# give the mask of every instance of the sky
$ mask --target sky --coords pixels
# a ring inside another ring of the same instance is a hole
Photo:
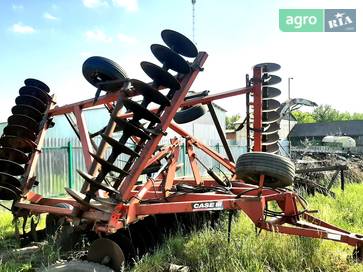
[[[205,70],[199,75],[192,87],[194,91],[209,90],[216,93],[245,86],[245,73],[251,74],[253,65],[263,62],[275,62],[281,65],[282,69],[276,73],[284,80],[278,86],[283,91],[279,101],[287,100],[287,77],[295,78],[291,81],[291,96],[309,99],[319,104],[329,104],[341,111],[363,112],[363,90],[361,85],[363,57],[363,20],[362,1],[358,0],[274,0],[227,0],[223,1],[209,0],[196,0],[195,9],[195,41],[199,51],[206,51],[209,56],[204,66]],[[154,43],[163,43],[160,34],[163,29],[171,29],[181,32],[192,40],[192,0],[98,0],[0,0],[0,121],[6,121],[24,79],[31,77],[39,79],[46,83],[57,98],[59,106],[93,97],[96,89],[86,81],[82,74],[82,64],[88,57],[96,55],[109,58],[120,64],[130,77],[150,81],[139,65],[141,61],[149,61],[159,64],[150,51],[150,45]],[[288,33],[279,31],[279,9],[299,9],[301,8],[346,9],[350,8],[357,9],[357,31],[349,33],[320,32],[314,33]],[[244,97],[240,96],[217,102],[231,114],[244,113]]]

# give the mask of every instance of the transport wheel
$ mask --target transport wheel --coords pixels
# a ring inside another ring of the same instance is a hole
[[[198,104],[189,108],[183,109],[182,109],[176,113],[174,117],[174,121],[179,124],[183,124],[186,123],[191,122],[199,118],[204,115],[207,111],[207,109],[208,109],[206,105]]]
[[[46,232],[48,236],[54,235],[56,232],[62,225],[65,221],[65,217],[49,213],[46,217]],[[71,204],[63,203],[59,203],[54,206],[57,207],[68,209],[73,209],[73,206],[69,205]]]
[[[77,272],[111,272],[115,271],[108,267],[97,263],[85,261],[70,261],[70,262],[55,264],[50,266],[43,271],[52,272],[70,272],[68,271]]]
[[[279,155],[262,152],[251,152],[241,155],[238,159],[236,165],[236,170],[237,178],[242,179],[247,183],[258,185],[260,175],[265,175],[265,179],[264,184],[268,187],[274,188],[290,186],[293,182],[295,175],[295,167],[293,163],[287,158]]]
[[[116,271],[120,271],[124,264],[125,260],[124,254],[119,246],[114,241],[105,238],[101,238],[94,241],[91,245],[88,251],[87,258],[88,261],[106,265]]]
[[[94,56],[87,59],[84,63],[82,69],[83,74],[87,81],[93,85],[98,88],[98,84],[105,81],[110,81],[119,79],[121,80],[126,78],[127,76],[126,72],[115,62],[109,59],[102,57],[98,56]],[[115,85],[105,86],[103,89],[106,91],[117,91],[120,87],[120,85],[116,84]]]

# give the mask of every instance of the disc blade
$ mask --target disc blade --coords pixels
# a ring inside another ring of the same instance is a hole
[[[267,99],[274,98],[280,95],[281,95],[281,91],[279,89],[272,87],[263,87],[262,89],[263,95],[263,99]]]
[[[273,63],[262,63],[255,65],[254,68],[262,68],[262,71],[263,73],[268,72],[274,72],[280,70],[281,66],[279,64]]]
[[[15,177],[7,173],[1,172],[0,173],[0,184],[3,186],[7,187],[7,185],[10,185],[15,187],[19,187],[21,186],[21,182]]]
[[[20,115],[16,114],[11,116],[8,118],[8,125],[16,125],[25,127],[35,133],[39,131],[39,124],[33,119],[32,118],[25,115]]]
[[[147,120],[154,123],[160,123],[160,118],[155,114],[144,107],[138,103],[130,99],[127,99],[123,101],[123,103],[127,110],[134,113],[134,119],[138,120],[143,119]]]
[[[76,192],[69,188],[65,188],[65,191],[75,200],[82,205],[88,208],[88,209],[90,208],[95,209],[100,211],[109,213],[111,211],[105,207],[101,205],[94,205],[85,200],[86,196],[87,195],[81,194],[83,193]]]
[[[280,106],[281,105],[279,101],[272,99],[265,99],[267,100],[263,100],[263,109],[262,107],[263,112],[265,112],[276,111]]]
[[[278,133],[272,133],[274,134],[264,135],[263,134],[262,141],[262,145],[271,145],[277,143],[279,139],[279,137]]]
[[[37,109],[39,112],[44,113],[44,112],[46,109],[46,104],[45,104],[40,100],[37,98],[33,96],[25,95],[21,95],[16,98],[15,101],[17,105],[28,105],[33,107]]]
[[[150,140],[151,138],[150,136],[140,129],[133,124],[132,124],[128,121],[122,118],[114,117],[112,117],[115,122],[120,130],[123,130],[124,134],[126,134],[129,136],[135,136],[143,139]]]
[[[116,152],[120,153],[124,153],[130,156],[140,157],[139,156],[139,154],[134,151],[126,146],[122,144],[116,140],[110,137],[103,134],[101,134],[101,136]]]
[[[5,186],[0,183],[0,200],[14,200],[21,196],[21,191],[17,188],[13,186],[8,184]]]
[[[280,115],[274,111],[270,112],[267,112],[262,114],[262,124],[268,124],[278,121],[280,117]]]
[[[179,90],[180,88],[180,84],[178,80],[171,74],[160,67],[150,62],[148,62],[144,61],[140,63],[141,67],[146,74],[154,81],[155,85],[164,87],[169,88],[173,90]]]
[[[30,117],[36,121],[39,122],[42,120],[42,113],[33,107],[29,105],[21,104],[23,105],[17,105],[12,108],[12,113],[15,114],[26,115]]]
[[[118,204],[120,203],[116,201],[111,198],[103,198],[95,196],[93,199],[98,202],[102,204],[102,205],[106,205],[109,206],[114,207]]]
[[[23,152],[14,148],[6,147],[1,147],[0,150],[0,159],[4,159],[9,160],[16,162],[20,164],[24,164],[28,162],[29,159],[27,155]]]
[[[95,188],[103,190],[112,194],[120,195],[119,194],[121,193],[115,189],[114,188],[101,183],[95,181],[95,177],[92,176],[84,172],[77,169],[77,171],[82,178],[92,186],[96,187]]]
[[[266,86],[268,86],[277,84],[281,82],[281,78],[279,76],[273,75],[268,75],[264,78],[263,79],[263,84],[261,85]]]
[[[48,93],[50,92],[50,89],[46,84],[39,80],[31,78],[29,78],[24,81],[24,82],[26,86],[33,86],[38,88]]]
[[[139,80],[135,79],[131,79],[131,83],[135,89],[135,91],[139,93],[144,96],[145,99],[150,102],[153,102],[160,105],[165,106],[170,106],[170,100],[160,92],[154,88],[147,84]]]
[[[0,143],[3,147],[7,147],[14,148],[26,153],[32,152],[35,149],[36,145],[33,141],[16,136],[2,136],[0,139]]]
[[[12,175],[16,176],[23,175],[25,171],[24,167],[17,163],[9,160],[4,159],[0,159],[0,168],[2,172]]]
[[[124,255],[120,247],[116,243],[109,239],[103,238],[99,238],[92,243],[88,251],[87,258],[88,261],[97,263],[101,263],[107,258],[109,261],[107,265],[116,271],[121,271],[122,266],[124,265],[125,259]]]
[[[4,134],[6,135],[17,136],[34,141],[36,140],[36,134],[26,127],[18,125],[9,125],[4,128]]]
[[[100,164],[102,165],[102,168],[108,172],[111,171],[119,173],[124,175],[125,176],[129,174],[129,173],[118,167],[105,160],[101,158],[95,154],[91,152],[89,152],[92,157]]]
[[[51,98],[46,92],[36,87],[32,86],[24,86],[20,88],[19,93],[21,95],[26,95],[33,96],[37,98],[43,102],[45,104],[49,102]]]
[[[171,69],[179,73],[183,74],[187,74],[190,72],[190,68],[188,62],[175,52],[173,51],[169,48],[165,46],[157,44],[153,44],[152,46],[151,44],[151,50],[154,55],[167,69]]]
[[[264,145],[262,150],[265,152],[272,153],[278,153],[279,151],[279,147],[277,143],[274,144],[266,146],[265,147]]]
[[[197,56],[198,52],[198,51],[196,47],[191,40],[190,40],[186,37],[180,33],[172,30],[166,29],[161,32],[161,35],[163,40],[167,46],[177,53],[187,57],[193,58]]]
[[[264,135],[271,134],[276,132],[280,129],[280,125],[276,122],[275,122],[264,126],[264,131],[261,133]]]

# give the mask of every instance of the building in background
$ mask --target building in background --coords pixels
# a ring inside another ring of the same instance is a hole
[[[352,121],[338,121],[317,123],[301,124],[297,124],[291,131],[289,136],[291,140],[293,146],[300,146],[307,142],[314,145],[323,145],[322,141],[324,137],[329,136],[348,136],[354,139],[358,147],[363,145],[363,120],[354,120]]]

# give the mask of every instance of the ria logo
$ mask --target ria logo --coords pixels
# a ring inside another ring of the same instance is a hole
[[[356,32],[356,9],[284,9],[279,9],[279,26],[281,31],[286,32]]]
[[[325,11],[325,32],[355,32],[356,30],[356,10],[354,9],[328,9],[326,10]]]

